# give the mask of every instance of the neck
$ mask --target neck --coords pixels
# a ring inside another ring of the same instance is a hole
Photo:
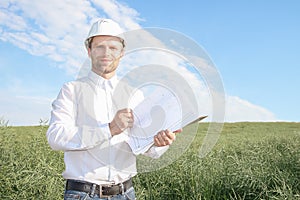
[[[93,72],[105,79],[109,79],[113,77],[115,75],[115,71],[110,73],[101,72],[94,69],[92,69]]]

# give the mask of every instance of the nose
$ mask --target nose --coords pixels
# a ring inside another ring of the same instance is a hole
[[[103,50],[103,54],[105,55],[109,55],[110,51],[109,47],[104,47]]]

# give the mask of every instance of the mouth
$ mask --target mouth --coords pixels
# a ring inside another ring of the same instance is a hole
[[[113,60],[104,58],[100,60],[103,62],[111,62]]]

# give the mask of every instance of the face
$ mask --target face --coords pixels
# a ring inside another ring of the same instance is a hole
[[[117,67],[118,67],[120,59],[123,55],[123,46],[119,38],[111,36],[95,36],[92,41],[91,46],[88,50],[89,57],[91,58],[92,66],[92,71],[93,71],[104,78],[108,79],[115,75]]]

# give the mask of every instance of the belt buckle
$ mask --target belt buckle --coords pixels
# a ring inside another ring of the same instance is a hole
[[[108,184],[102,184],[100,185],[99,186],[99,197],[102,198],[107,198],[113,196],[111,195],[104,195],[103,192],[102,187],[112,187],[112,185]]]

